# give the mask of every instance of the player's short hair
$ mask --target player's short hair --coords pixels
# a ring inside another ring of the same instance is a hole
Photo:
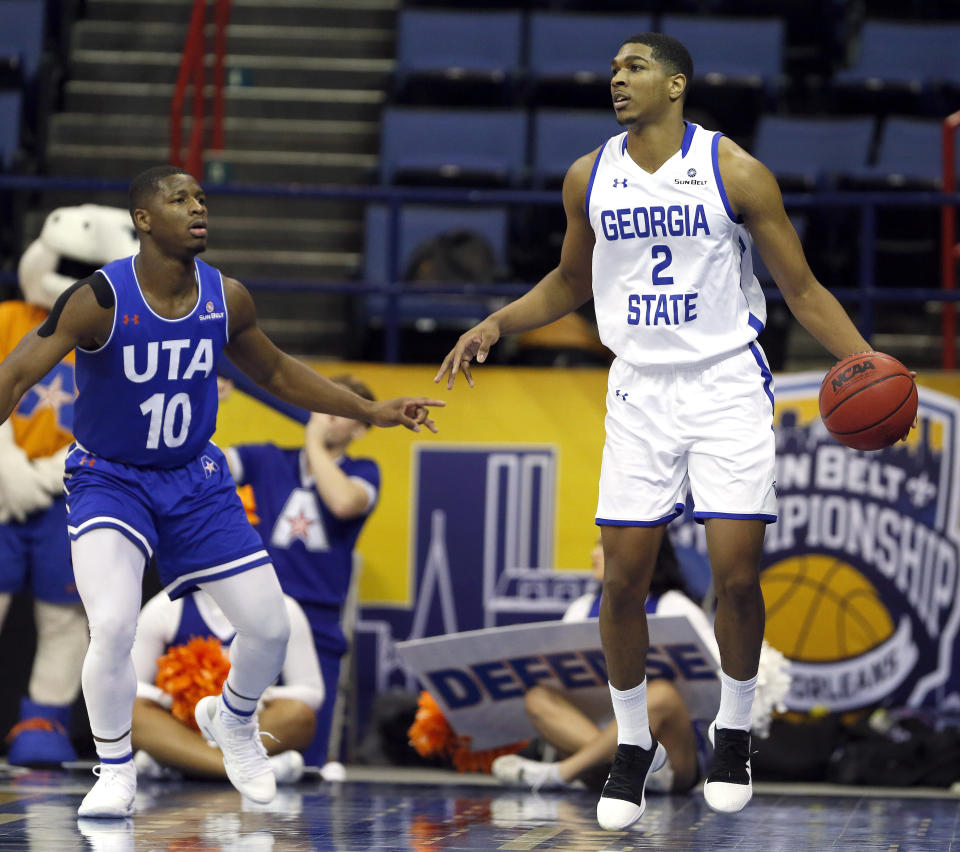
[[[687,79],[688,86],[692,83],[694,66],[692,58],[686,47],[678,40],[661,33],[646,32],[627,37],[619,47],[632,43],[644,44],[651,48],[652,57],[665,68],[668,74],[683,74]]]
[[[371,389],[363,382],[349,374],[342,374],[332,377],[330,380],[347,388],[359,396],[372,402],[377,401]]]
[[[160,190],[160,181],[171,176],[181,174],[190,175],[185,169],[171,165],[160,165],[148,169],[135,176],[130,183],[128,192],[129,198],[129,210],[132,217],[135,210],[143,207],[148,198]]]

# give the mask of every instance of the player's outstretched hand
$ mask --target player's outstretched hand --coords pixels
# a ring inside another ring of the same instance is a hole
[[[448,374],[447,389],[452,389],[457,374],[461,369],[470,387],[474,386],[469,362],[476,358],[477,363],[483,363],[486,359],[490,349],[500,339],[500,327],[496,321],[489,318],[464,333],[452,351],[445,357],[433,382],[439,382],[445,374]]]
[[[402,425],[414,432],[421,432],[421,424],[434,433],[438,432],[436,425],[429,415],[429,407],[445,407],[445,402],[424,397],[402,397],[375,403],[373,413],[372,423],[377,426],[386,427]]]

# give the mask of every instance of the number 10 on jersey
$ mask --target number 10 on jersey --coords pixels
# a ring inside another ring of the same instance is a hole
[[[175,394],[167,401],[164,393],[153,394],[140,405],[141,412],[150,418],[146,445],[146,449],[159,449],[162,428],[163,445],[170,448],[179,447],[186,441],[192,416],[190,398],[187,393],[181,392]],[[178,413],[181,415],[179,429],[175,429]]]

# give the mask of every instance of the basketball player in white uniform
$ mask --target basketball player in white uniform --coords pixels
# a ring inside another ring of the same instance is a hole
[[[617,120],[627,130],[572,164],[562,185],[567,224],[559,265],[526,294],[463,334],[438,371],[450,388],[461,370],[472,387],[470,361],[483,362],[498,338],[548,324],[594,298],[601,339],[617,356],[610,370],[597,518],[607,563],[599,618],[618,732],[618,752],[596,812],[602,828],[622,830],[643,815],[645,778],[663,761],[663,749],[652,739],[647,718],[645,664],[648,642],[644,603],[665,524],[678,515],[689,487],[698,520],[704,523],[718,602],[715,627],[722,663],[720,708],[711,730],[716,753],[703,790],[708,804],[717,811],[738,812],[750,800],[750,716],[764,626],[759,570],[765,525],[776,520],[772,377],[756,338],[766,318],[763,295],[751,271],[751,236],[796,318],[837,359],[871,349],[835,298],[812,275],[771,172],[729,139],[683,120],[683,102],[693,70],[689,53],[677,40],[650,32],[626,38],[612,62],[611,93]]]

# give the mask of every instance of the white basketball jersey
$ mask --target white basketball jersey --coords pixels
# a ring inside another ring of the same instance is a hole
[[[594,300],[601,340],[611,351],[633,365],[693,363],[736,351],[753,341],[767,320],[763,293],[753,273],[749,233],[731,209],[720,178],[717,150],[721,135],[687,122],[681,148],[652,175],[640,168],[627,153],[627,132],[608,139],[598,155],[587,190],[586,211],[596,237],[592,263]]]

